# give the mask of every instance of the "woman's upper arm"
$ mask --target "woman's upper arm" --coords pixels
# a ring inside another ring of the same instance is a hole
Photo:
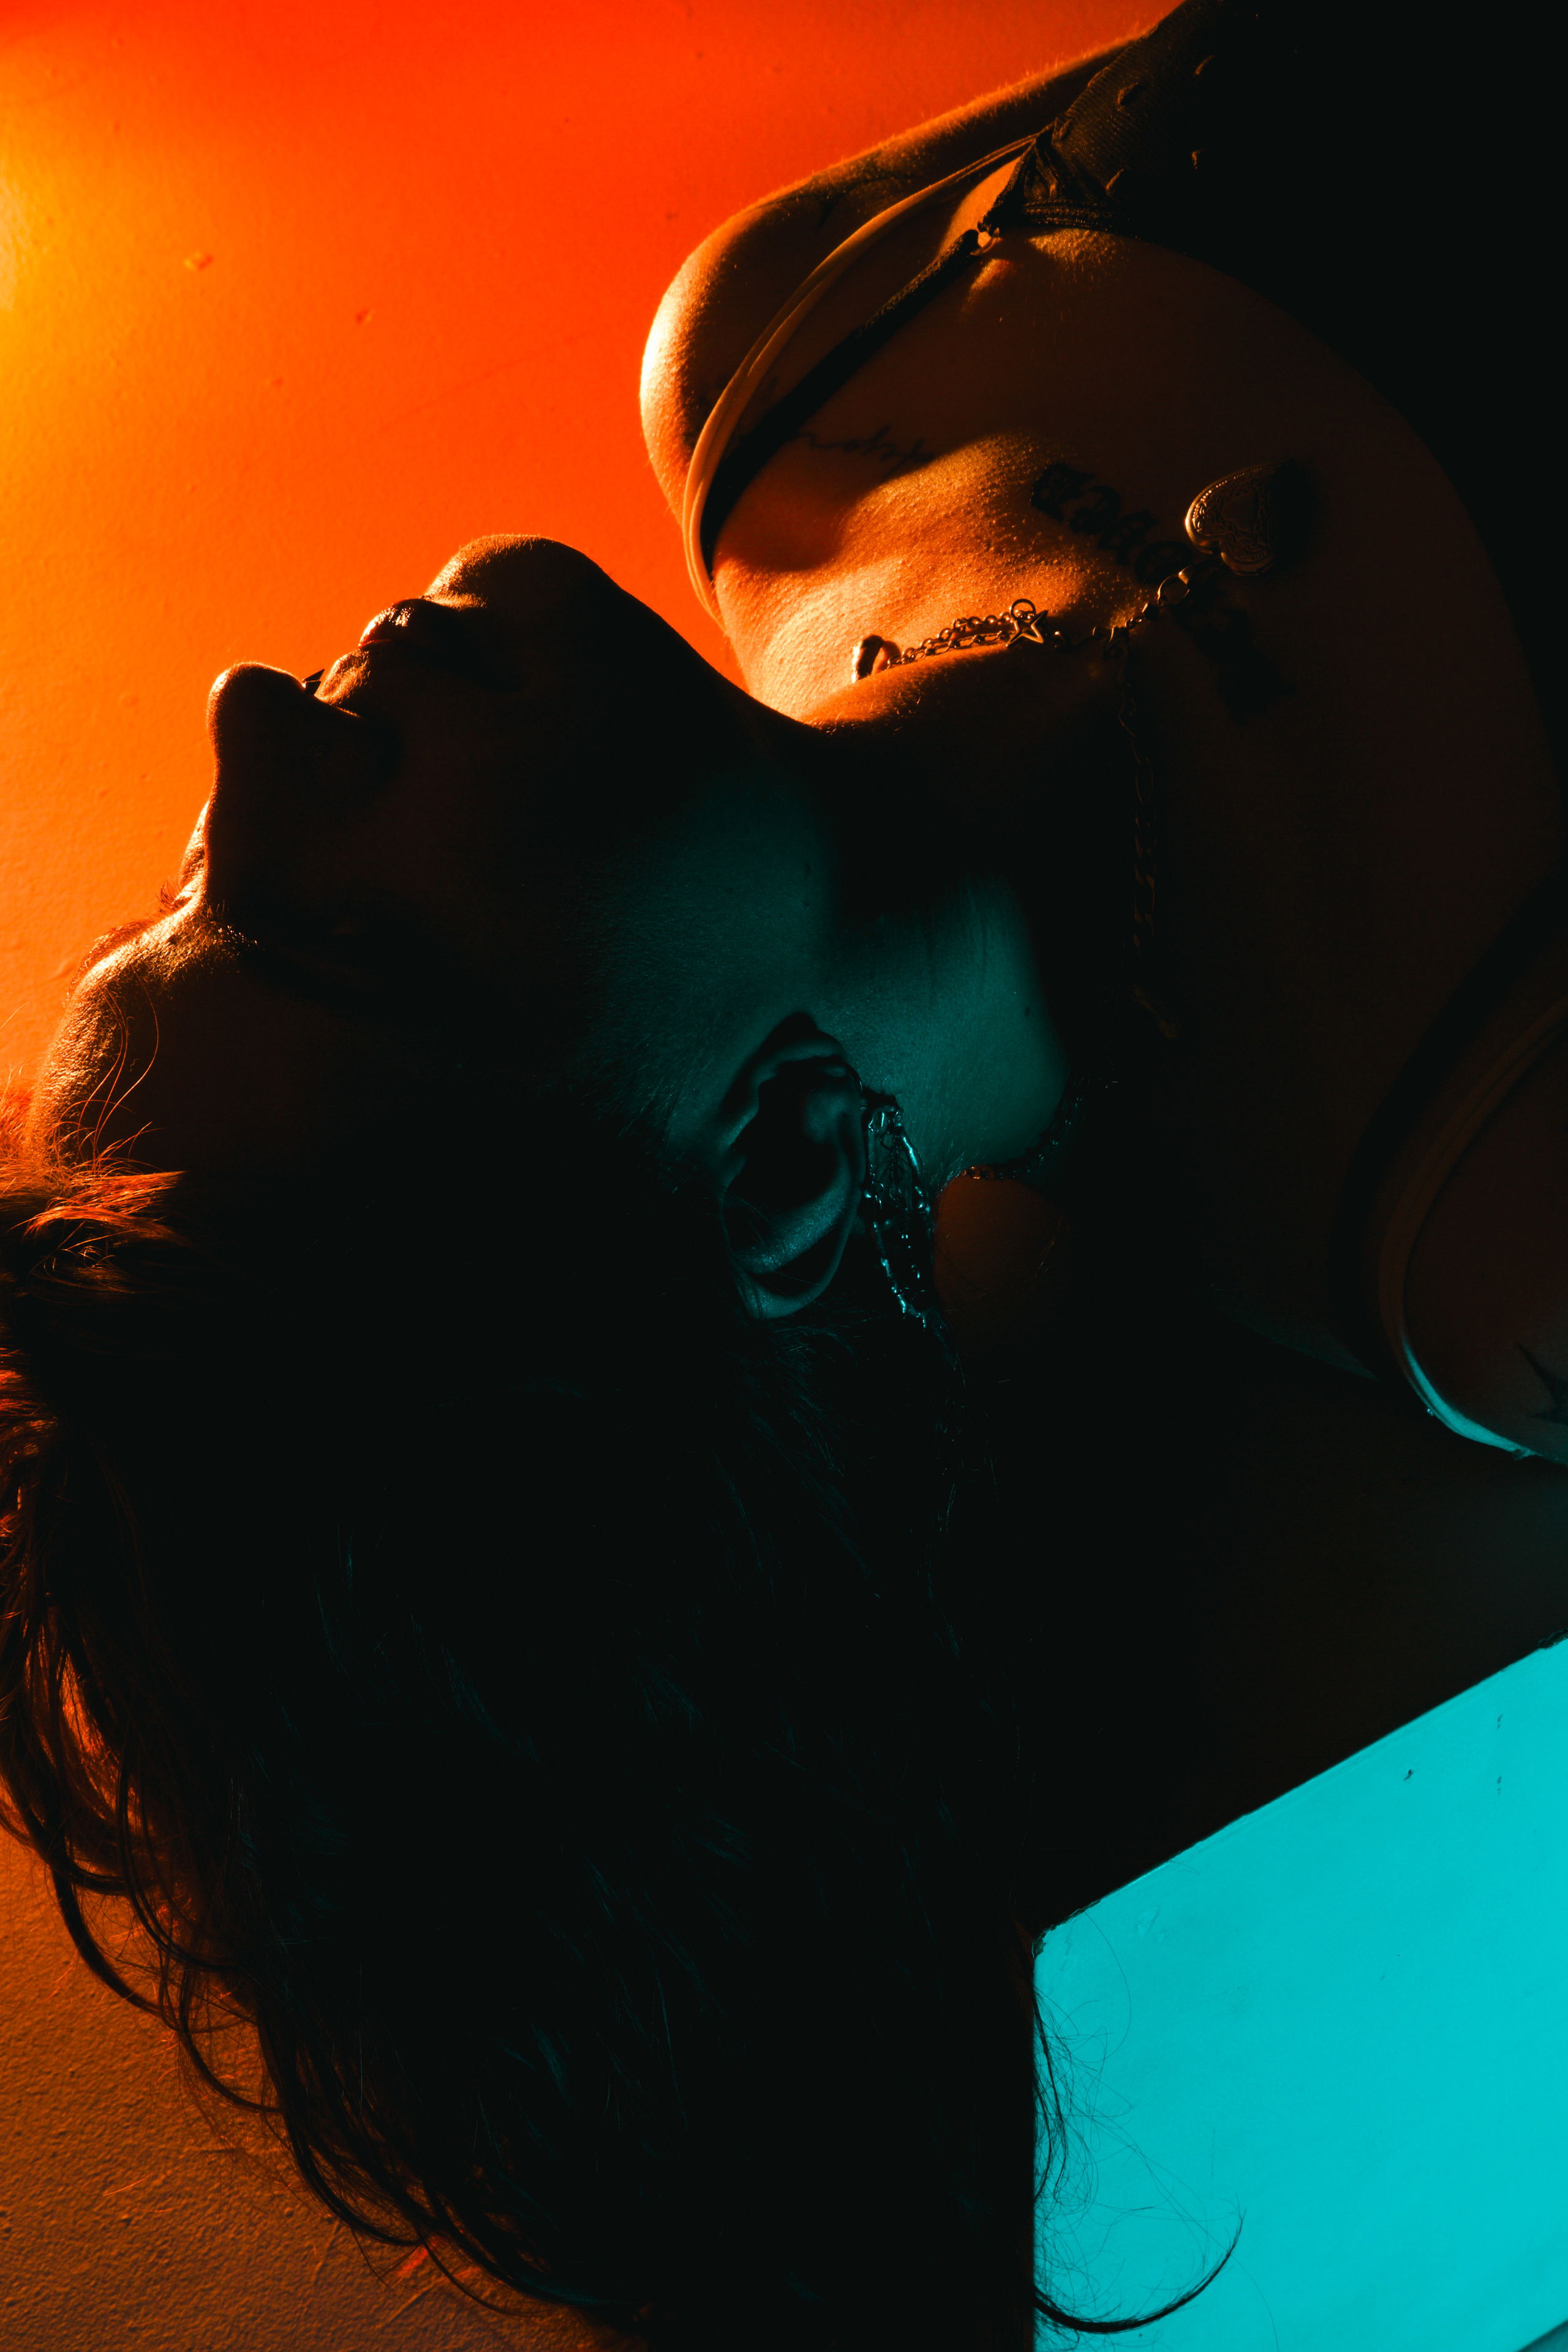
[[[661,302],[644,353],[642,392],[643,436],[667,499],[679,511],[687,463],[702,425],[723,387],[770,320],[811,268],[857,227],[894,201],[1051,122],[1116,51],[1112,47],[988,95],[771,195],[725,222],[689,257]]]

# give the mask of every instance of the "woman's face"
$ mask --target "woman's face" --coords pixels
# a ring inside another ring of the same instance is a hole
[[[642,1100],[661,1099],[675,1129],[740,1038],[790,1012],[810,978],[831,867],[805,776],[812,735],[744,696],[585,558],[553,541],[495,537],[465,547],[423,596],[388,608],[326,673],[314,697],[287,673],[246,664],[218,680],[209,708],[215,783],[165,912],[129,936],[112,933],[78,984],[46,1067],[35,1113],[58,1137],[137,1138],[137,1156],[159,1166],[295,1165],[345,1116],[411,1086],[418,1069],[472,1062],[559,1066],[564,1055],[625,1074]]]

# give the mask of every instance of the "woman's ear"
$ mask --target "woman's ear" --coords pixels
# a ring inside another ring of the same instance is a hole
[[[865,1181],[862,1087],[839,1045],[801,1016],[781,1027],[747,1064],[729,1098],[734,1124],[723,1210],[732,1262],[754,1312],[766,1320],[787,1317],[819,1299],[835,1276],[860,1211]]]

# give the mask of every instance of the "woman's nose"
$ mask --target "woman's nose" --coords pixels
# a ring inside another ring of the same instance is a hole
[[[291,674],[249,663],[224,673],[212,688],[207,711],[215,770],[207,828],[208,873],[225,868],[229,878],[275,861],[324,820],[361,806],[378,793],[395,765],[398,747],[381,719],[315,698]]]
[[[380,788],[396,758],[386,725],[370,715],[319,699],[288,673],[256,664],[243,664],[225,672],[214,683],[208,699],[207,722],[217,769],[215,789],[287,795],[306,792],[313,801],[353,802]]]

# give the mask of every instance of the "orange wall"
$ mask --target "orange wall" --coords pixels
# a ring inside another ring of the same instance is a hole
[[[205,793],[204,693],[218,670],[245,656],[307,671],[351,644],[373,609],[423,585],[461,541],[485,530],[526,529],[572,539],[719,659],[720,644],[685,586],[674,531],[643,457],[634,402],[642,342],[658,298],[685,253],[717,220],[772,187],[931,112],[1115,37],[1160,12],[1120,0],[907,0],[892,9],[819,0],[0,0],[0,1071],[26,1075],[58,1013],[62,970],[96,931],[150,905]]]
[[[633,2352],[627,2339],[574,2325],[568,2315],[505,2326],[447,2286],[430,2262],[382,2252],[373,2269],[350,2238],[307,2192],[267,2137],[226,2114],[221,2138],[183,2080],[173,2037],[93,1979],[70,1946],[43,1866],[0,1832],[0,2342],[13,2352]]]

